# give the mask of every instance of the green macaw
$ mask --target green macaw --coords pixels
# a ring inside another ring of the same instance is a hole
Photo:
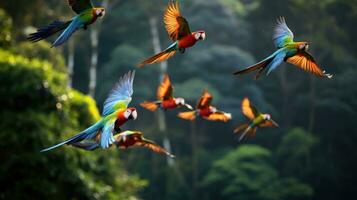
[[[285,19],[282,17],[277,20],[277,25],[275,26],[273,39],[275,45],[277,49],[274,53],[262,61],[247,68],[238,71],[234,73],[235,75],[248,73],[254,71],[259,70],[254,79],[259,79],[261,73],[266,69],[268,70],[266,74],[268,74],[275,69],[284,61],[292,64],[308,72],[312,73],[317,76],[321,77],[332,78],[332,75],[324,72],[318,65],[312,56],[312,55],[307,52],[309,46],[308,42],[294,42],[294,36],[292,32],[286,24]]]
[[[270,114],[264,114],[258,111],[254,106],[250,104],[250,102],[248,98],[244,98],[242,102],[242,111],[245,116],[251,120],[252,121],[248,124],[244,124],[238,127],[234,130],[234,133],[238,133],[244,130],[239,139],[239,141],[241,141],[247,133],[253,135],[255,135],[256,132],[258,127],[278,127],[278,124],[272,119]]]
[[[28,37],[28,41],[36,42],[47,38],[60,31],[65,30],[61,34],[55,41],[52,45],[52,47],[56,47],[62,44],[69,39],[73,33],[77,30],[82,28],[86,30],[89,25],[93,23],[99,18],[105,16],[105,8],[101,7],[93,7],[93,6],[90,0],[68,0],[68,4],[70,5],[72,9],[77,15],[68,21],[60,21],[56,20],[49,25],[38,29],[36,33],[31,33]]]
[[[100,147],[104,149],[108,148],[115,140],[114,136],[119,132],[121,132],[120,127],[128,121],[133,119],[134,121],[137,117],[137,113],[136,108],[127,108],[132,99],[133,89],[133,83],[135,72],[127,72],[119,81],[116,87],[113,89],[104,103],[104,108],[102,114],[103,118],[93,125],[80,133],[72,137],[65,141],[58,144],[45,149],[40,152],[48,151],[56,148],[66,144],[69,145],[77,145],[84,140],[92,140],[99,141],[87,148],[96,148]]]

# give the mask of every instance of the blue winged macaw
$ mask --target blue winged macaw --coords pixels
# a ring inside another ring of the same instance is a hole
[[[60,31],[64,30],[51,46],[56,47],[62,44],[68,40],[75,31],[82,28],[86,30],[89,25],[93,23],[99,18],[105,16],[105,8],[101,7],[93,7],[93,6],[90,0],[68,0],[68,4],[70,5],[72,9],[77,15],[68,21],[60,21],[56,20],[49,25],[38,29],[36,33],[31,33],[28,37],[28,41],[36,42],[47,38],[51,36]]]
[[[277,24],[274,30],[273,40],[275,45],[278,49],[271,55],[260,62],[242,70],[240,70],[234,73],[235,75],[239,74],[243,74],[258,70],[258,72],[254,79],[259,79],[261,73],[265,70],[267,70],[266,75],[267,75],[279,66],[283,62],[287,62],[292,64],[300,68],[317,76],[321,77],[332,78],[332,74],[328,74],[319,67],[312,55],[307,52],[309,46],[308,42],[294,42],[294,36],[292,32],[288,27],[283,16],[277,20]]]
[[[45,149],[40,152],[42,152],[51,150],[66,144],[69,145],[77,144],[84,140],[94,140],[99,142],[93,143],[92,147],[87,148],[96,148],[100,147],[104,149],[108,148],[115,140],[114,135],[121,131],[120,127],[129,120],[135,120],[137,117],[137,113],[136,108],[128,107],[128,106],[132,99],[133,89],[133,83],[135,72],[127,72],[119,81],[116,87],[112,90],[107,98],[104,103],[104,107],[102,115],[102,119],[87,129],[63,142]]]
[[[145,138],[144,137],[142,132],[138,131],[124,131],[114,136],[114,143],[118,148],[123,149],[127,149],[127,148],[136,146],[140,147],[144,147],[149,149],[157,153],[164,154],[171,157],[176,157],[170,153],[166,150],[154,142]],[[94,142],[83,142],[81,143],[76,143],[72,145],[74,146],[83,149],[92,151],[100,147],[94,144],[97,144]]]
[[[164,19],[165,27],[170,37],[174,42],[168,47],[163,51],[139,63],[138,67],[143,67],[148,64],[151,64],[164,61],[175,55],[177,51],[184,53],[187,48],[194,46],[197,42],[201,40],[205,40],[206,36],[206,32],[202,30],[191,32],[188,21],[181,15],[179,6],[179,2],[176,0],[169,3],[164,15]]]
[[[244,98],[241,106],[243,114],[252,122],[245,124],[244,124],[238,127],[234,130],[234,133],[239,133],[243,130],[244,130],[240,136],[239,141],[243,139],[246,134],[255,135],[256,132],[258,127],[278,127],[278,124],[272,119],[270,114],[264,114],[258,111],[256,107],[252,105],[251,104],[248,98]]]

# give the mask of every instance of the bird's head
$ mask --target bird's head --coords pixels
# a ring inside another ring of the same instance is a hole
[[[105,8],[101,7],[97,7],[99,8],[95,8],[95,13],[97,17],[104,17],[105,13]]]
[[[278,127],[280,126],[272,119],[270,114],[263,114],[263,116],[264,120],[269,121],[271,122],[273,126]]]
[[[210,110],[212,113],[216,113],[217,112],[217,108],[212,106],[210,106]]]
[[[130,107],[131,108],[127,108],[124,113],[124,114],[125,119],[129,119],[127,120],[131,119],[136,120],[137,116],[137,113],[136,108]]]
[[[179,106],[184,106],[185,104],[185,100],[182,98],[175,98],[175,104]]]
[[[308,42],[300,42],[299,45],[299,49],[305,51],[307,51],[309,49],[309,45]]]
[[[205,40],[206,36],[206,35],[205,31],[197,31],[193,33],[194,36],[197,41],[200,40]]]

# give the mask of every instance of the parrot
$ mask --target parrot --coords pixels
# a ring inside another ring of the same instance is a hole
[[[191,121],[195,120],[196,116],[200,116],[204,119],[211,121],[221,121],[225,122],[230,121],[232,117],[230,113],[225,113],[227,112],[220,111],[215,107],[211,106],[211,102],[213,98],[213,96],[206,90],[204,90],[199,101],[198,102],[196,108],[196,110],[187,112],[181,112],[178,114],[178,118],[179,117],[186,120],[191,120]]]
[[[163,51],[145,60],[138,64],[139,67],[143,67],[147,64],[151,64],[164,61],[175,55],[177,51],[184,53],[186,48],[194,46],[196,42],[201,40],[205,40],[206,36],[205,31],[201,30],[195,32],[191,32],[188,21],[181,15],[178,1],[174,2],[169,2],[169,3],[164,15],[164,19],[165,27],[167,31],[169,36],[174,42],[167,48]]]
[[[163,110],[172,109],[179,107],[184,106],[191,110],[193,109],[192,106],[186,103],[184,98],[177,98],[173,97],[173,87],[170,80],[169,76],[166,74],[163,79],[163,80],[157,90],[157,101],[151,102],[146,101],[140,104],[143,107],[151,111],[156,111],[159,107],[163,109]]]
[[[76,135],[60,143],[45,149],[41,150],[41,152],[45,152],[56,148],[66,144],[69,145],[80,142],[84,140],[94,140],[99,138],[99,144],[98,144],[101,148],[106,149],[115,141],[114,135],[122,130],[119,128],[128,121],[131,120],[136,120],[137,116],[136,108],[128,107],[128,106],[132,99],[133,89],[133,82],[135,75],[135,71],[129,71],[128,73],[121,77],[118,83],[109,94],[107,99],[105,100],[102,115],[102,119],[97,122],[93,125]]]
[[[258,70],[258,72],[254,78],[254,79],[258,79],[263,71],[267,69],[266,75],[268,75],[280,65],[283,61],[294,65],[298,67],[319,77],[329,78],[329,79],[333,77],[333,75],[327,73],[321,69],[313,57],[308,51],[309,47],[309,42],[294,42],[294,37],[293,33],[286,24],[284,16],[277,19],[277,23],[274,29],[273,40],[275,45],[277,49],[274,53],[260,62],[242,70],[240,70],[234,73],[235,75],[248,73],[254,71]]]
[[[93,6],[90,0],[67,0],[69,5],[72,9],[77,15],[72,18],[71,20],[67,21],[61,21],[57,20],[46,26],[38,29],[37,32],[30,34],[27,39],[30,41],[35,42],[45,39],[51,36],[60,31],[64,30],[51,46],[55,47],[59,46],[68,40],[75,31],[82,28],[86,30],[88,26],[95,22],[99,18],[103,17],[105,14],[105,8],[101,7],[93,7]]]
[[[255,135],[256,132],[258,127],[279,127],[279,125],[272,119],[270,114],[265,114],[261,113],[257,110],[255,106],[251,105],[251,104],[248,98],[244,98],[241,106],[243,114],[252,122],[249,124],[244,124],[238,127],[234,130],[234,133],[239,133],[243,130],[244,130],[242,134],[240,135],[239,140],[240,142],[243,138],[247,134]]]
[[[157,153],[165,154],[173,158],[176,157],[170,153],[163,148],[158,145],[154,142],[143,137],[143,133],[139,131],[132,131],[128,130],[120,133],[114,136],[114,140],[113,144],[114,144],[120,149],[126,149],[133,146],[140,146],[145,147]],[[88,142],[84,143],[76,143],[72,144],[72,146],[90,151],[97,149],[99,146],[98,142]]]

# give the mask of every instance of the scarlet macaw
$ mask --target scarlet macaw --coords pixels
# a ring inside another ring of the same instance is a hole
[[[183,112],[179,113],[178,117],[179,117],[186,120],[195,120],[196,116],[200,116],[204,119],[212,121],[221,121],[226,122],[232,118],[231,114],[221,111],[217,110],[217,108],[212,106],[211,103],[213,97],[209,92],[205,90],[201,96],[201,97],[196,107],[196,110],[187,112]]]
[[[277,20],[277,24],[274,30],[274,34],[273,38],[275,46],[279,49],[273,53],[273,54],[266,58],[262,61],[247,68],[234,73],[235,75],[248,73],[254,71],[259,70],[254,79],[258,79],[263,71],[266,69],[268,70],[266,74],[267,75],[272,71],[278,67],[283,61],[290,63],[308,72],[312,73],[317,76],[321,77],[332,78],[332,75],[326,73],[322,70],[320,68],[313,57],[307,51],[309,47],[308,42],[293,42],[294,36],[292,32],[286,24],[285,19],[282,17]]]
[[[133,146],[140,146],[145,147],[157,153],[165,154],[171,157],[176,157],[170,153],[163,148],[158,145],[154,142],[143,137],[143,136],[142,132],[136,131],[124,131],[114,136],[114,143],[118,148],[122,149],[126,149]],[[84,143],[79,143],[71,144],[74,146],[82,149],[89,150],[91,151],[96,149],[99,148],[98,142],[82,142]]]
[[[156,111],[158,107],[159,107],[165,110],[169,109],[173,109],[178,107],[185,106],[189,109],[194,109],[189,104],[185,103],[185,99],[183,98],[177,98],[173,97],[173,87],[170,80],[169,76],[166,74],[163,79],[163,80],[157,90],[157,101],[151,102],[146,101],[140,104],[143,107],[151,111]]]
[[[104,149],[108,148],[115,140],[114,135],[122,130],[119,128],[129,120],[135,120],[137,117],[137,113],[136,108],[131,107],[127,108],[132,99],[133,89],[133,83],[135,72],[127,72],[119,81],[116,87],[112,90],[107,98],[104,103],[104,107],[102,115],[102,119],[90,127],[78,134],[72,137],[65,141],[51,147],[45,149],[40,152],[48,151],[66,144],[68,145],[78,143],[84,140],[94,140],[99,138],[99,146]]]
[[[234,133],[238,133],[244,130],[239,139],[240,142],[243,139],[246,134],[255,135],[256,132],[258,127],[278,127],[278,124],[272,119],[270,114],[264,114],[259,112],[254,106],[250,104],[250,102],[248,98],[244,98],[242,102],[242,111],[245,116],[252,121],[251,122],[250,124],[244,124],[238,127],[234,130]]]
[[[194,46],[198,40],[204,40],[206,36],[205,31],[201,31],[191,32],[189,25],[186,19],[181,15],[178,0],[176,3],[172,2],[169,3],[164,15],[164,19],[165,27],[168,33],[170,38],[175,42],[168,47],[168,48],[161,52],[141,62],[138,66],[143,68],[147,64],[151,64],[164,61],[175,55],[177,51],[184,53],[186,48]]]
[[[70,5],[72,9],[77,15],[68,21],[60,21],[56,20],[49,25],[41,28],[36,31],[38,32],[33,33],[28,36],[28,40],[35,42],[45,39],[51,36],[60,31],[65,30],[61,34],[52,45],[52,47],[56,47],[62,44],[70,38],[73,33],[77,30],[82,28],[86,30],[89,25],[93,23],[99,18],[105,16],[105,8],[101,7],[93,7],[93,6],[90,0],[68,0],[68,4]]]

